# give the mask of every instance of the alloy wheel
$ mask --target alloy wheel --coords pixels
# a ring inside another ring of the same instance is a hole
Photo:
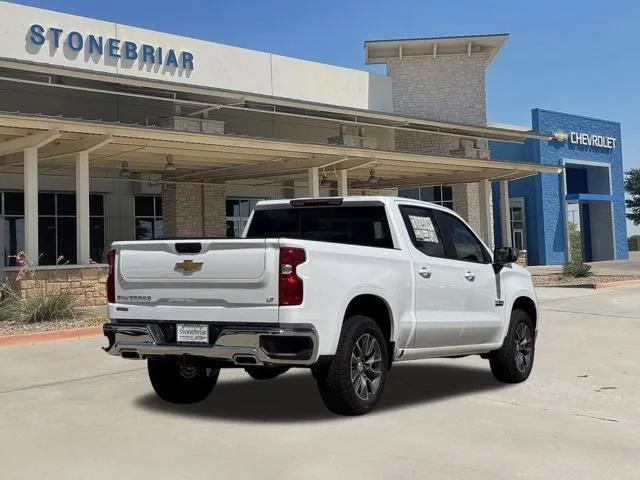
[[[375,396],[379,388],[382,376],[381,364],[382,362],[382,356],[380,346],[376,338],[370,334],[366,333],[358,338],[354,345],[351,357],[351,379],[356,395],[361,399],[366,401]]]
[[[533,341],[530,328],[524,323],[520,323],[516,329],[514,343],[515,341],[515,357],[516,367],[520,372],[524,373],[531,364],[532,356],[532,345]]]

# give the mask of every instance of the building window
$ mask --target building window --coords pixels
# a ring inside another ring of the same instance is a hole
[[[443,206],[447,208],[453,209],[453,195],[451,186],[435,186],[431,187],[424,187],[405,189],[399,189],[399,196],[407,198],[410,198],[429,202]]]
[[[248,219],[256,204],[256,203],[264,199],[232,198],[228,198],[226,201],[226,234],[227,238],[238,238],[241,236]]]
[[[53,193],[41,192],[38,196],[39,264],[44,265],[53,265],[66,263],[77,264],[76,215],[75,193]],[[25,249],[24,228],[24,196],[22,192],[2,192],[1,197],[1,205],[4,218],[5,240],[4,248],[5,260],[5,265],[16,266],[15,255]],[[92,260],[98,263],[103,262],[104,248],[104,213],[103,194],[90,194],[90,255]]]
[[[16,262],[14,257],[19,252],[23,251],[25,247],[24,234],[25,236],[24,221],[24,198],[22,193],[18,192],[5,192],[1,194],[2,211],[4,218],[4,229],[5,233],[4,250],[5,266],[15,266]]]
[[[526,226],[525,215],[524,198],[515,198],[510,200],[510,216],[512,236],[512,245],[519,250],[526,250]]]
[[[162,202],[162,196],[135,196],[135,240],[150,240],[163,238]]]

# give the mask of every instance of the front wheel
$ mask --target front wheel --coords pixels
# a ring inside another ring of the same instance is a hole
[[[527,313],[523,310],[519,309],[514,309],[511,315],[509,328],[502,347],[498,350],[492,353],[489,359],[492,372],[495,378],[504,383],[519,383],[525,381],[530,375],[533,365],[535,350],[535,332],[532,321]]]
[[[200,402],[210,394],[216,384],[219,373],[219,368],[210,368],[202,359],[195,357],[187,357],[168,356],[164,357],[150,357],[147,362],[150,381],[157,395],[167,402],[184,404]]]
[[[373,409],[379,401],[386,382],[388,360],[387,343],[379,327],[371,318],[361,315],[352,316],[344,323],[336,352],[328,368],[319,370],[315,374],[323,401],[329,410],[335,413],[345,415],[359,415],[367,413]]]

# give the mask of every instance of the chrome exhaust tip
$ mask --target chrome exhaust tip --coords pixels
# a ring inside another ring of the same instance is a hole
[[[127,351],[125,350],[120,352],[120,356],[125,359],[129,359],[138,360],[142,359],[142,356],[136,351]]]
[[[236,365],[245,366],[252,366],[261,365],[261,362],[253,355],[240,354],[233,356],[233,360]]]

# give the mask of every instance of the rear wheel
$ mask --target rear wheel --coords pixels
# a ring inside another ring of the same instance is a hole
[[[502,347],[498,350],[492,353],[489,360],[492,372],[495,378],[504,383],[519,383],[525,381],[530,375],[533,365],[535,350],[535,332],[532,321],[525,310],[515,309],[512,313],[509,328]]]
[[[336,353],[327,369],[318,370],[315,374],[323,401],[328,408],[335,413],[346,415],[359,415],[367,413],[375,407],[380,399],[386,381],[388,361],[387,343],[379,327],[371,318],[361,315],[355,315],[347,320],[344,324]]]
[[[218,379],[219,369],[209,367],[203,359],[193,357],[165,356],[167,357],[150,357],[147,362],[150,381],[157,395],[165,401],[173,403],[194,403],[202,401],[211,393]]]
[[[260,380],[267,380],[275,378],[289,370],[289,367],[246,367],[245,370],[253,379]]]

